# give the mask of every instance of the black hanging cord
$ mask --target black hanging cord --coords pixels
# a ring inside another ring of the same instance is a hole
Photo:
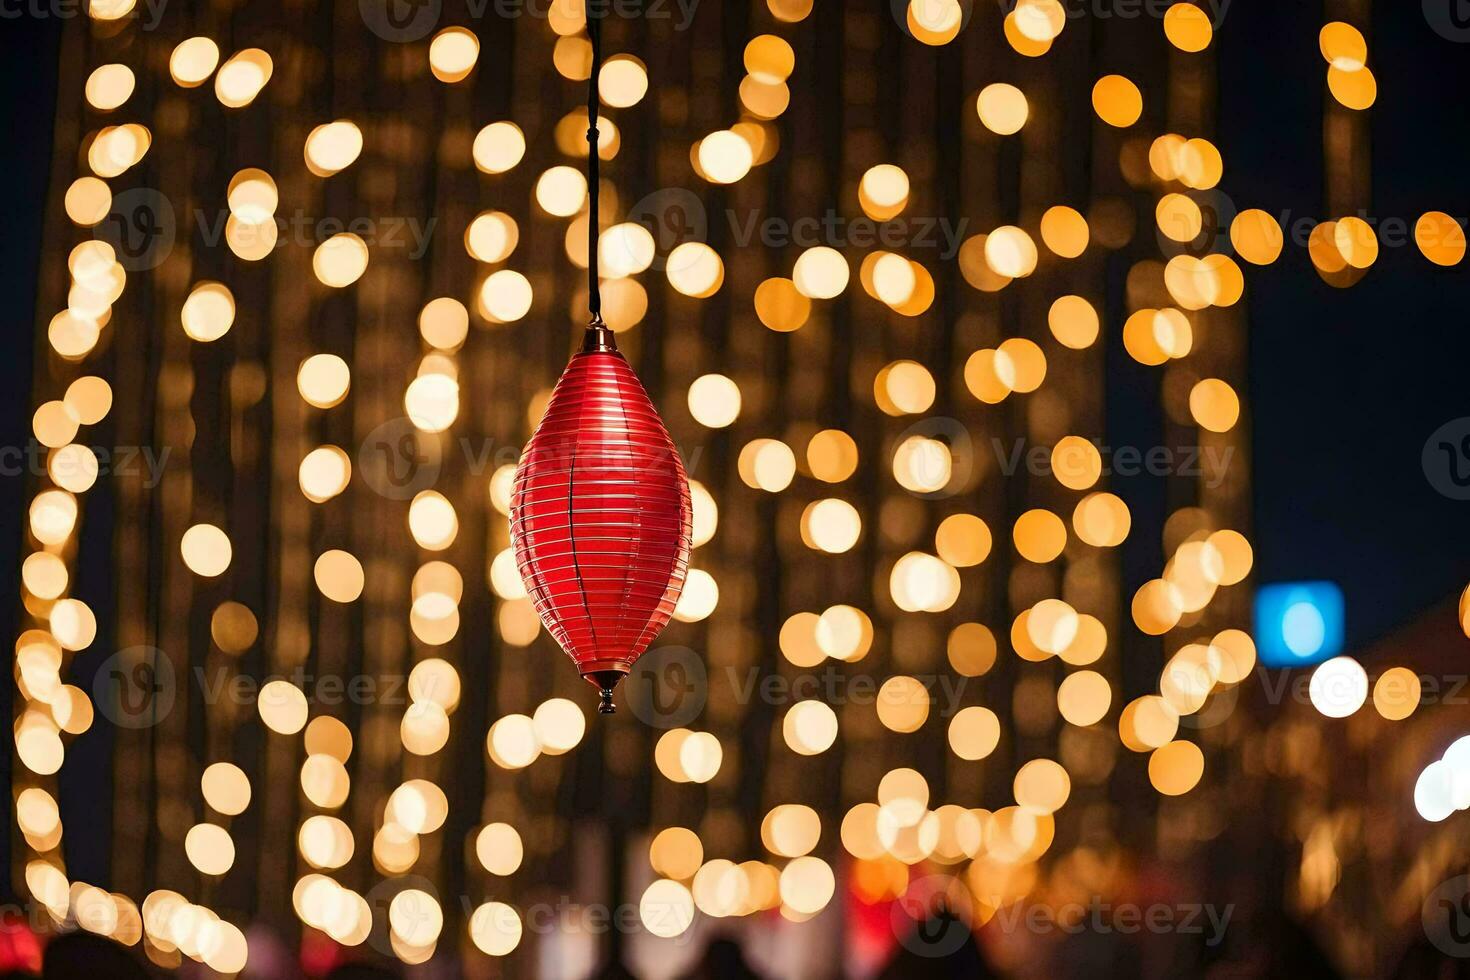
[[[589,197],[588,246],[589,306],[592,327],[602,326],[598,261],[599,209],[598,201],[599,181],[599,168],[597,115],[599,103],[599,77],[602,64],[601,37],[601,14],[598,3],[586,3],[585,13],[592,54],[588,93],[588,191]]]

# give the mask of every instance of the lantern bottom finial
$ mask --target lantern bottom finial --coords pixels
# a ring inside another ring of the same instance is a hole
[[[599,690],[600,698],[598,709],[599,714],[614,714],[616,709],[612,699],[614,687],[627,675],[627,671],[614,669],[588,671],[582,675],[590,683]]]

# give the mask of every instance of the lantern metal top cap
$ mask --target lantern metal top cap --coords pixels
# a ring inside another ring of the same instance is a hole
[[[581,350],[585,353],[597,352],[612,353],[617,353],[618,349],[613,332],[603,321],[599,315],[588,325]]]

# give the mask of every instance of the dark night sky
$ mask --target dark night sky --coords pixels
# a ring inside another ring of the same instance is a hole
[[[1247,268],[1251,375],[1247,401],[1254,423],[1253,469],[1258,582],[1335,578],[1347,592],[1349,645],[1374,639],[1470,581],[1470,532],[1463,504],[1436,494],[1421,470],[1420,452],[1428,435],[1444,422],[1470,413],[1464,376],[1470,340],[1463,311],[1470,309],[1470,261],[1451,271],[1433,268],[1413,247],[1384,248],[1377,266],[1352,290],[1333,290],[1312,271],[1304,250],[1289,243],[1281,261],[1266,269]],[[1276,214],[1325,218],[1321,174],[1323,71],[1315,37],[1324,20],[1320,3],[1235,2],[1219,34],[1221,103],[1218,141],[1227,163],[1222,189],[1240,208],[1259,207]],[[1412,221],[1434,208],[1461,217],[1470,212],[1470,128],[1465,125],[1463,92],[1470,91],[1470,45],[1448,41],[1431,31],[1417,2],[1378,0],[1369,30],[1370,65],[1380,81],[1380,98],[1372,113],[1372,216]],[[58,21],[0,21],[4,138],[0,143],[0,173],[6,175],[0,255],[6,346],[0,362],[0,445],[24,444],[29,435],[36,260],[49,162]],[[0,555],[14,556],[19,550],[22,480],[2,479],[0,494]],[[16,560],[0,560],[0,595],[16,595]],[[0,624],[13,626],[14,609],[6,609]]]

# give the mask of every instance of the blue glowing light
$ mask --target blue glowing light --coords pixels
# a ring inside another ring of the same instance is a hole
[[[1284,667],[1318,663],[1341,653],[1344,640],[1344,599],[1340,588],[1331,581],[1269,584],[1258,589],[1255,599],[1255,638],[1261,662],[1268,667]]]

